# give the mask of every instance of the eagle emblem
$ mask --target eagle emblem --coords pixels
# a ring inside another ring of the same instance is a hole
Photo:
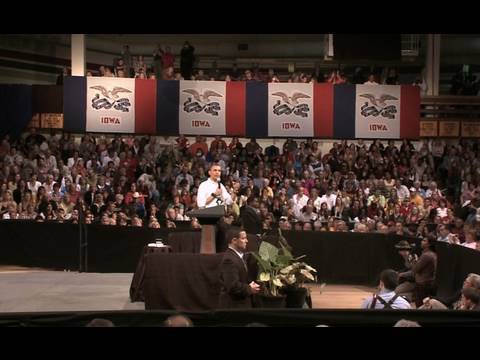
[[[392,95],[384,94],[377,98],[372,94],[360,94],[359,97],[367,98],[371,103],[370,107],[367,101],[360,108],[362,116],[366,117],[371,116],[376,117],[380,115],[384,118],[389,119],[394,119],[395,115],[398,111],[395,105],[387,105],[386,101],[391,100],[398,100],[398,98]]]
[[[374,98],[376,97],[372,94],[361,94],[358,96],[363,97],[369,99],[370,101],[374,106],[383,108],[387,105],[384,101],[391,100],[397,100],[399,99],[395,97],[387,94],[383,94],[378,98]]]
[[[193,89],[186,89],[182,91],[193,96],[194,99],[198,102],[204,104],[206,104],[212,101],[209,97],[222,97],[224,96],[212,90],[205,90],[201,95],[197,90]]]
[[[293,114],[304,118],[308,116],[308,112],[310,111],[308,104],[304,103],[300,103],[299,99],[306,99],[312,97],[308,95],[300,92],[293,92],[292,96],[288,96],[287,93],[280,91],[270,94],[273,96],[281,97],[282,103],[279,99],[273,106],[273,113],[278,116],[283,115],[288,115]]]
[[[119,95],[116,94],[123,92],[127,93],[131,93],[131,91],[122,87],[114,87],[111,91],[107,90],[104,86],[98,85],[97,86],[93,86],[89,87],[92,89],[99,90],[102,94],[102,95],[110,99],[114,100],[119,98]]]
[[[306,94],[298,92],[293,93],[292,96],[288,96],[286,93],[282,92],[276,92],[271,94],[273,95],[271,96],[276,96],[281,97],[282,101],[292,106],[295,106],[299,104],[298,98],[299,99],[306,98],[310,98],[310,96]]]
[[[194,112],[199,113],[203,111],[208,114],[214,116],[218,116],[221,106],[219,102],[212,98],[218,98],[224,96],[212,90],[206,90],[202,93],[201,93],[195,89],[184,89],[183,92],[192,96],[187,98],[184,104],[184,110],[188,113]]]

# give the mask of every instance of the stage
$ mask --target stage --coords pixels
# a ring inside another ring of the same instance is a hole
[[[128,310],[144,310],[144,303],[131,303],[129,297],[129,289],[133,273],[87,273],[35,270],[30,270],[12,267],[8,268],[2,267],[0,274],[0,313],[19,312],[101,311]]]
[[[87,273],[52,271],[46,271],[42,269],[27,269],[15,267],[1,267],[0,272],[0,327],[82,327],[94,318],[106,318],[112,320],[116,326],[127,327],[155,327],[162,326],[164,319],[177,312],[173,310],[146,310],[143,302],[130,303],[129,290],[133,273]],[[322,288],[319,284],[310,285],[314,309],[285,309],[217,310],[186,312],[196,327],[241,327],[253,322],[260,322],[269,326],[310,327],[322,324],[333,326],[373,326],[390,327],[401,318],[418,321],[423,326],[480,326],[480,313],[465,311],[448,311],[385,310],[381,311],[359,309],[362,300],[370,295],[375,289],[363,286],[328,284]]]
[[[16,267],[3,267],[0,271],[0,313],[19,312],[96,311],[139,310],[145,310],[143,302],[131,303],[129,297],[129,289],[133,273],[88,273],[49,271]],[[309,285],[311,290],[313,309],[358,309],[363,299],[371,294],[375,289],[362,286],[338,285],[327,285],[323,288],[318,284]]]

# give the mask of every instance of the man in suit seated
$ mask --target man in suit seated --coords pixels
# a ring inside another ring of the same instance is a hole
[[[219,299],[219,308],[252,308],[252,295],[259,293],[260,289],[260,285],[252,281],[251,271],[249,271],[245,257],[245,253],[248,241],[246,231],[240,231],[237,236],[233,237],[230,241],[229,246],[225,253],[220,266],[220,273],[221,291]]]

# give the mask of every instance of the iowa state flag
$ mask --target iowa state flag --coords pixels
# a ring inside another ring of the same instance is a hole
[[[158,81],[157,95],[157,131],[162,134],[210,135],[245,136],[245,129],[246,104],[245,102],[246,90],[244,82],[196,81]]]
[[[152,134],[156,133],[156,80],[138,79],[94,77],[67,77],[64,81],[64,126],[65,130],[73,132],[139,133],[145,133]]]
[[[418,87],[412,86],[356,85],[335,85],[334,92],[333,114],[325,120],[333,123],[333,131],[331,137],[336,138],[386,138],[390,139],[407,138],[417,138],[419,134],[420,112],[420,96]]]
[[[271,83],[267,84],[251,82],[246,84],[246,136],[263,137],[273,136],[284,137],[299,137],[342,138],[417,138],[419,133],[420,96],[418,88],[413,86],[390,86],[311,84],[289,83]]]
[[[67,77],[64,82],[64,129],[73,132],[96,132],[174,135],[221,135],[265,138],[270,137],[309,137],[342,139],[365,138],[419,138],[420,102],[419,88],[413,86],[345,85],[289,83],[183,81],[81,77]]]
[[[248,136],[261,137],[273,136],[278,137],[331,137],[333,133],[333,104],[334,86],[330,84],[279,83],[269,83],[247,82],[246,87],[246,132]]]

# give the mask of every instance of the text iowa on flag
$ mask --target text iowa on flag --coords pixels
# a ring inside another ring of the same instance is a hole
[[[86,105],[87,109],[86,114],[87,119],[86,124],[86,131],[92,132],[135,133],[135,79],[87,77]]]
[[[414,86],[362,85],[336,85],[334,88],[333,137],[338,139],[371,138],[397,139],[402,138],[418,138],[419,134],[420,112],[420,98],[419,89]]]
[[[299,136],[305,136],[309,137],[314,136],[314,97],[313,84],[287,83],[268,83],[268,136],[294,137]]]
[[[386,138],[391,139],[400,137],[400,130],[401,108],[400,109],[401,95],[400,86],[364,85],[356,85],[355,131],[356,138]]]
[[[181,81],[179,88],[179,130],[181,134],[198,135],[226,135],[226,83],[218,81]]]
[[[64,79],[63,95],[64,127],[66,131],[81,133],[86,131],[91,132],[153,134],[157,132],[156,125],[156,112],[157,106],[156,102],[157,84],[156,80],[144,79],[133,79],[69,76]]]

